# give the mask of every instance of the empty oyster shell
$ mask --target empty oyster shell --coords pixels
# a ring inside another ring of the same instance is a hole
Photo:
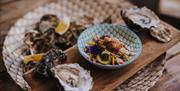
[[[161,24],[159,24],[159,27],[152,27],[150,31],[150,34],[154,37],[163,42],[166,42],[170,41],[172,36],[170,30],[163,28],[165,27]]]
[[[138,30],[149,30],[151,35],[159,40],[163,42],[167,42],[171,40],[171,35],[170,31],[165,28],[161,23],[160,20],[156,14],[149,9],[145,7],[140,8],[134,7],[129,9],[124,9],[121,13],[122,17],[127,24],[128,25],[132,28]]]
[[[64,87],[65,91],[90,91],[88,90],[92,89],[92,77],[91,77],[89,72],[81,67],[80,68],[79,64],[75,63],[76,64],[64,64],[56,66],[53,68],[52,69],[55,73],[55,77],[59,79],[59,81],[62,85]]]

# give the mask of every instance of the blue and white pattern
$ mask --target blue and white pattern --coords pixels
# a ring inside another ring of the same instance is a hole
[[[102,68],[109,69],[115,69],[120,68],[127,65],[132,62],[140,55],[142,48],[142,44],[138,36],[126,26],[121,25],[105,24],[100,24],[95,26],[94,26],[87,29],[83,32],[81,34],[78,39],[78,48],[81,55],[91,63],[92,63]],[[110,35],[112,37],[119,39],[119,41],[121,41],[126,47],[132,51],[133,51],[137,54],[133,56],[132,56],[130,60],[130,61],[125,62],[124,64],[118,65],[103,65],[98,63],[94,63],[90,60],[88,55],[86,54],[84,50],[85,46],[87,46],[86,42],[92,41],[92,37],[93,38],[97,36],[101,36],[103,35]]]

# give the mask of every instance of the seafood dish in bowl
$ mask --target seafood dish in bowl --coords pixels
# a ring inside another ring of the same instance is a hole
[[[78,39],[78,50],[79,50],[81,55],[91,63],[99,67],[106,69],[115,69],[123,67],[133,62],[140,54],[142,49],[142,45],[140,40],[139,37],[125,26],[120,25],[106,24],[101,24],[89,28],[82,32]]]
[[[135,54],[136,53],[127,49],[129,48],[126,48],[122,42],[121,42],[116,38],[112,38],[111,36],[107,35],[101,35],[103,36],[93,38],[92,41],[86,43],[89,45],[85,47],[85,52],[89,55],[91,60],[95,63],[97,62],[98,63],[107,65],[108,64],[115,65],[124,64],[124,62],[129,61],[131,56],[137,55]]]

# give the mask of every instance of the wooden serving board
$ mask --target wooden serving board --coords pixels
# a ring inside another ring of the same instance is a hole
[[[171,30],[172,34],[172,39],[170,42],[166,43],[162,43],[151,37],[148,32],[144,32],[138,33],[139,36],[143,44],[143,49],[141,54],[136,61],[124,68],[115,70],[108,70],[99,68],[89,63],[82,57],[78,51],[77,47],[76,45],[66,51],[68,57],[67,62],[68,63],[73,63],[77,62],[82,66],[87,69],[91,71],[91,75],[92,75],[94,81],[94,85],[92,91],[110,91],[117,87],[118,86],[132,76],[139,70],[145,66],[150,63],[163,53],[172,46],[176,44],[179,40],[180,42],[180,32],[174,28],[169,25],[164,23],[167,27],[167,28]]]
[[[76,45],[66,51],[68,55],[68,58],[67,63],[72,63],[76,62],[80,63],[80,65],[90,70],[92,75],[94,79],[94,83],[93,90],[91,91],[110,91],[119,85],[132,76],[139,70],[145,66],[149,63],[150,63],[160,55],[166,51],[168,49],[180,41],[180,34],[178,30],[167,24],[166,24],[168,28],[172,31],[173,35],[173,40],[167,43],[161,43],[157,41],[153,38],[147,33],[142,32],[137,34],[139,35],[141,40],[142,40],[143,46],[142,54],[139,56],[137,60],[128,66],[124,68],[117,70],[104,70],[96,67],[87,62],[86,60],[82,58],[78,52]],[[34,8],[45,3],[51,2],[57,0],[33,0],[29,1],[23,0],[13,0],[15,1],[11,3],[7,3],[6,5],[1,5],[1,13],[3,13],[3,16],[1,16],[0,21],[0,35],[4,34],[5,35],[12,24],[21,16],[25,13]],[[2,60],[1,59],[0,68],[1,72],[0,77],[0,89],[3,91],[20,91],[23,90],[19,88],[12,79],[10,81],[10,78],[5,71]],[[128,4],[124,4],[122,1],[120,4],[125,7],[129,7],[133,5],[126,1],[123,2],[125,2]],[[1,48],[2,46],[2,42],[4,38],[0,36],[1,44]],[[15,7],[21,7],[19,6],[24,7],[26,6],[26,8],[22,8],[12,9]],[[0,58],[2,59],[2,57],[0,54]],[[13,13],[17,12],[16,13],[16,14]],[[19,12],[16,11],[21,11]]]

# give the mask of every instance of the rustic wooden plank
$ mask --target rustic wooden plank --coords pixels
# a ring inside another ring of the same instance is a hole
[[[173,36],[171,41],[167,43],[163,43],[156,41],[155,40],[155,39],[148,35],[150,34],[145,32],[141,33],[138,33],[138,34],[142,40],[143,45],[143,49],[141,54],[136,61],[124,68],[117,70],[104,70],[96,67],[87,62],[86,60],[82,58],[78,52],[77,47],[78,46],[75,46],[71,48],[66,51],[68,55],[67,63],[76,62],[80,63],[81,65],[89,70],[91,70],[94,81],[94,86],[92,91],[110,91],[112,90],[125,81],[132,76],[139,70],[145,66],[150,63],[167,50],[178,42],[180,41],[180,32],[178,31],[174,28],[170,27],[170,25],[166,24],[166,26],[168,26],[172,32],[172,34]]]
[[[179,53],[180,55],[180,42],[178,43],[167,51],[166,54],[167,52],[167,57],[166,55],[167,60],[168,60],[178,55]]]
[[[21,87],[17,85],[14,81],[9,75],[8,73],[2,73],[4,74],[0,73],[1,74],[0,77],[0,91],[25,91],[21,88],[19,88]]]
[[[179,58],[180,60],[180,54],[178,54],[172,58],[166,62],[168,63],[165,64],[165,68],[166,70],[163,75],[160,79],[155,85],[155,86],[150,89],[150,91],[179,91],[180,87],[179,88],[180,84],[180,63]]]
[[[0,6],[0,23],[2,23],[10,20],[14,18],[19,18],[23,15],[29,11],[34,9],[35,8],[39,6],[50,2],[54,1],[56,0],[19,0],[21,1],[16,1],[11,3],[3,4]]]
[[[12,3],[10,2],[16,2],[18,0],[1,0],[0,2],[0,6],[2,4]]]
[[[167,51],[166,53],[166,57],[167,61],[165,65],[165,70],[162,76],[159,81],[155,84],[156,85],[149,90],[151,91],[179,91],[180,80],[179,76],[180,78],[180,66],[179,68],[180,63],[179,58],[180,60],[180,42],[174,46]]]

